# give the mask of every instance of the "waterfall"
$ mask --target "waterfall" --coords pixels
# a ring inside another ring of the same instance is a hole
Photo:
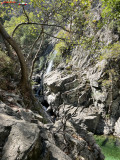
[[[47,74],[51,71],[53,66],[53,62],[56,56],[57,52],[58,51],[54,51],[53,53],[53,57],[52,60],[50,60],[48,67],[46,71],[46,75]]]

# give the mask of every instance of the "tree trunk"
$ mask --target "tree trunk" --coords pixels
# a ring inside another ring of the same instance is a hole
[[[20,63],[21,71],[21,77],[20,84],[19,84],[21,92],[25,101],[25,102],[29,102],[27,108],[31,108],[33,106],[30,106],[30,101],[33,99],[32,92],[30,84],[28,77],[28,73],[26,64],[25,59],[22,53],[20,48],[14,39],[11,37],[9,35],[4,28],[0,22],[0,32],[3,37],[12,47],[15,51],[18,57]],[[26,104],[27,106],[27,103]]]
[[[15,51],[18,57],[20,63],[21,71],[21,76],[20,85],[19,85],[21,93],[24,99],[25,105],[26,103],[27,108],[32,108],[33,106],[35,111],[36,109],[43,117],[46,123],[47,122],[51,122],[50,117],[45,112],[43,108],[38,101],[37,103],[36,100],[34,96],[33,95],[31,85],[29,81],[27,68],[24,56],[23,55],[20,48],[14,39],[10,37],[8,33],[6,31],[1,23],[0,24],[0,33],[3,37],[12,47]]]

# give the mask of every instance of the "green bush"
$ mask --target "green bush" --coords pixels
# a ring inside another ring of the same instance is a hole
[[[56,52],[61,54],[68,48],[66,43],[64,41],[60,41],[55,45],[55,50],[58,51]]]
[[[63,38],[67,40],[69,40],[70,36],[70,33],[63,30],[60,30],[58,34],[57,35],[58,38]]]
[[[3,52],[0,50],[0,73],[1,77],[8,78],[13,76],[14,74],[14,64],[10,58]]]
[[[62,61],[62,54],[59,52],[57,52],[56,57],[54,59],[54,66],[57,67]]]
[[[104,48],[103,51],[102,55],[98,58],[101,60],[106,59],[116,59],[117,60],[120,56],[120,42],[117,42]]]

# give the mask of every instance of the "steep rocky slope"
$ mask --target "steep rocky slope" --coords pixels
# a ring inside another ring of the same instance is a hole
[[[107,70],[108,64],[107,60],[101,60],[103,61],[99,62],[94,66],[85,68],[82,70],[77,67],[73,66],[72,72],[68,70],[67,71],[67,67],[62,71],[58,70],[50,72],[45,78],[46,92],[46,98],[49,104],[48,112],[50,112],[50,108],[52,109],[55,114],[57,118],[61,118],[65,114],[72,116],[70,118],[74,119],[74,120],[78,126],[82,123],[86,125],[88,128],[88,130],[94,133],[99,134],[114,134],[118,136],[120,136],[119,123],[120,112],[120,108],[119,103],[120,105],[119,90],[119,83],[115,81],[112,82],[114,86],[112,93],[111,92],[111,88],[103,85],[103,81],[104,82],[110,79],[105,71]],[[112,96],[112,105],[111,102],[111,94]],[[115,67],[119,67],[116,65],[119,63],[116,63]]]
[[[119,45],[120,35],[118,32],[115,32],[115,26],[111,29],[108,23],[99,29],[98,30],[97,25],[91,26],[93,25],[88,25],[88,27],[84,34],[94,36],[97,43],[99,47],[96,50],[96,43],[92,42],[90,47],[89,45],[86,49],[81,45],[74,47],[70,53],[72,58],[68,64],[64,63],[59,64],[57,68],[54,67],[54,70],[48,74],[45,75],[45,79],[46,93],[45,91],[46,99],[49,104],[48,112],[54,111],[56,118],[60,119],[65,116],[63,114],[69,115],[70,119],[72,118],[77,125],[83,124],[89,129],[87,130],[97,134],[113,134],[120,137],[120,127],[119,129],[120,121],[120,87],[119,83],[120,73],[120,66],[119,47],[113,50],[111,55],[110,50],[106,50],[105,46],[114,44],[114,43]],[[98,1],[96,1],[91,10],[91,19],[97,24],[98,21],[102,19],[101,14],[101,3]],[[100,60],[100,55],[103,55],[102,60]]]

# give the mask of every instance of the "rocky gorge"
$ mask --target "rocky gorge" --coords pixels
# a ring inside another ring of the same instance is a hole
[[[20,77],[17,72],[13,77],[7,73],[7,78],[1,74],[0,79],[0,160],[102,160],[107,159],[96,142],[94,135],[105,135],[106,139],[102,143],[103,147],[108,140],[108,136],[111,135],[116,137],[115,146],[120,147],[120,85],[119,81],[120,77],[120,32],[119,26],[115,25],[114,21],[111,23],[103,21],[102,12],[102,6],[101,1],[97,0],[95,2],[90,1],[91,5],[89,16],[85,13],[82,18],[84,19],[91,19],[85,23],[85,29],[82,24],[79,18],[75,25],[75,21],[70,27],[74,28],[77,23],[82,31],[73,31],[72,35],[62,31],[58,28],[53,34],[43,46],[42,51],[33,58],[36,58],[35,66],[32,77],[29,82],[30,84],[33,97],[27,92],[25,98],[21,93],[19,83]],[[35,103],[28,107],[25,102],[28,102],[27,95],[32,99]],[[75,39],[81,36],[82,37],[77,44]],[[76,12],[72,18],[76,20]],[[67,29],[70,28],[68,24],[65,24]],[[71,41],[66,40],[70,35]],[[26,18],[30,24],[28,15]],[[24,8],[24,14],[27,15]],[[16,68],[20,66],[15,64]],[[59,35],[64,37],[56,37]],[[35,46],[38,47],[40,43]],[[42,62],[42,56],[44,57]],[[20,68],[18,72],[20,73]]]

